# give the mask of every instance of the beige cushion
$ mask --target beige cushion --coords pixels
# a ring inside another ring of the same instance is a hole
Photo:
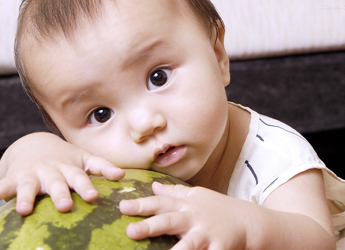
[[[16,71],[14,62],[13,49],[15,35],[17,18],[19,10],[19,6],[21,2],[20,0],[0,0],[0,74],[4,74],[15,73]]]
[[[263,57],[274,55],[282,55],[306,52],[313,52],[343,49],[345,48],[345,0],[329,0],[325,1],[313,0],[259,0],[255,1],[251,0],[211,0],[221,14],[226,26],[225,46],[231,59],[239,59]]]

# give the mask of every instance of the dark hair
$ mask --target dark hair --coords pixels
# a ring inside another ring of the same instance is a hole
[[[97,18],[101,18],[102,6],[104,0],[23,0],[20,8],[16,38],[15,43],[15,59],[16,65],[24,90],[31,99],[38,107],[47,125],[55,132],[59,131],[56,125],[37,98],[34,92],[30,86],[30,82],[25,72],[25,68],[23,64],[21,46],[27,34],[39,42],[44,41],[52,41],[59,36],[63,36],[67,39],[73,39],[76,30],[81,23],[87,21],[91,23]],[[185,0],[194,14],[199,19],[206,30],[212,37],[215,27],[218,34],[219,28],[224,28],[224,24],[220,16],[212,3],[208,0]],[[111,2],[116,0],[107,0]]]

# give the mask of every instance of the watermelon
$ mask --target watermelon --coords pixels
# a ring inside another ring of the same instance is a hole
[[[153,194],[151,185],[154,180],[164,184],[187,184],[173,177],[147,170],[126,170],[126,176],[123,180],[114,182],[92,176],[91,180],[99,192],[99,197],[93,202],[88,203],[81,199],[76,193],[72,192],[72,197],[74,201],[74,205],[71,211],[67,213],[61,213],[57,211],[52,202],[50,197],[46,195],[37,197],[33,213],[29,216],[23,217],[18,214],[15,209],[15,199],[8,202],[0,208],[0,250],[58,250],[65,249],[76,250],[81,249],[85,250],[120,249],[134,249],[138,250],[151,249],[170,249],[178,240],[176,236],[165,235],[138,241],[130,239],[126,234],[127,225],[132,222],[136,222],[145,219],[141,217],[128,216],[121,214],[118,208],[119,202],[123,199],[132,199],[154,195]]]

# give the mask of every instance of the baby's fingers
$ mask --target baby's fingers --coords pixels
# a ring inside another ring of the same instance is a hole
[[[152,196],[148,197],[131,200],[122,200],[119,205],[119,210],[120,208],[121,213],[128,215],[135,216],[147,216],[178,211],[180,210],[183,205],[182,202],[174,198],[169,197],[165,196]]]
[[[99,176],[103,176],[109,180],[118,180],[122,179],[125,175],[125,171],[124,170],[117,167],[110,162],[103,158],[92,155],[89,155],[86,159],[84,166],[84,168],[85,172],[90,173],[88,174]]]
[[[1,180],[0,181],[0,200],[9,198],[13,197],[16,193],[17,187],[17,182],[15,178],[12,178],[8,177]]]
[[[151,217],[143,221],[129,224],[127,228],[127,235],[131,238],[136,240],[140,240],[149,237],[153,237],[165,234],[169,235],[173,235],[182,234],[186,232],[191,228],[188,222],[188,218],[186,213],[180,212],[174,212],[172,213],[167,213]],[[199,249],[198,247],[194,249]]]
[[[216,243],[209,245],[208,239],[205,235],[201,235],[199,231],[194,231],[189,233],[178,242],[171,250],[185,250],[204,249],[212,250],[225,249],[222,247],[220,247],[216,245]]]
[[[45,179],[42,179],[42,183],[46,193],[49,194],[57,210],[61,212],[66,212],[70,211],[73,205],[73,201],[71,197],[70,189],[68,185],[64,176],[63,175],[59,173],[54,173],[56,174],[47,175]]]
[[[190,195],[191,188],[180,184],[174,185],[164,185],[160,183],[156,182],[155,181],[152,185],[152,188],[155,195],[160,195],[173,197],[179,199],[183,199]]]
[[[20,215],[25,216],[31,213],[33,209],[33,205],[35,201],[36,195],[38,194],[39,190],[39,181],[35,175],[26,175],[26,178],[19,181],[17,189],[17,195],[16,210]]]
[[[82,170],[78,168],[71,168],[71,169],[67,175],[65,175],[65,177],[69,187],[79,194],[83,200],[90,202],[94,200],[98,197],[98,192],[94,186],[93,185],[88,175]]]

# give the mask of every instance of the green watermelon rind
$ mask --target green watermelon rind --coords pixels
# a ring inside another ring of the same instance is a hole
[[[138,250],[147,249],[170,249],[177,241],[176,236],[162,236],[139,241],[132,240],[126,234],[125,230],[129,223],[142,220],[142,217],[133,217],[122,215],[118,209],[118,203],[123,199],[131,199],[153,195],[151,184],[154,180],[166,184],[187,184],[177,179],[160,173],[144,170],[132,170],[126,170],[126,176],[123,180],[114,182],[106,180],[102,178],[94,177],[91,180],[99,192],[99,197],[96,201],[89,203],[82,200],[76,193],[72,192],[72,196],[75,205],[70,213],[61,213],[57,211],[49,196],[42,196],[37,198],[34,211],[31,216],[21,217],[15,210],[15,199],[10,201],[0,208],[0,249],[17,250],[27,250],[84,249],[94,250],[107,249],[134,249]],[[46,211],[51,211],[48,216],[41,212],[42,208]]]

